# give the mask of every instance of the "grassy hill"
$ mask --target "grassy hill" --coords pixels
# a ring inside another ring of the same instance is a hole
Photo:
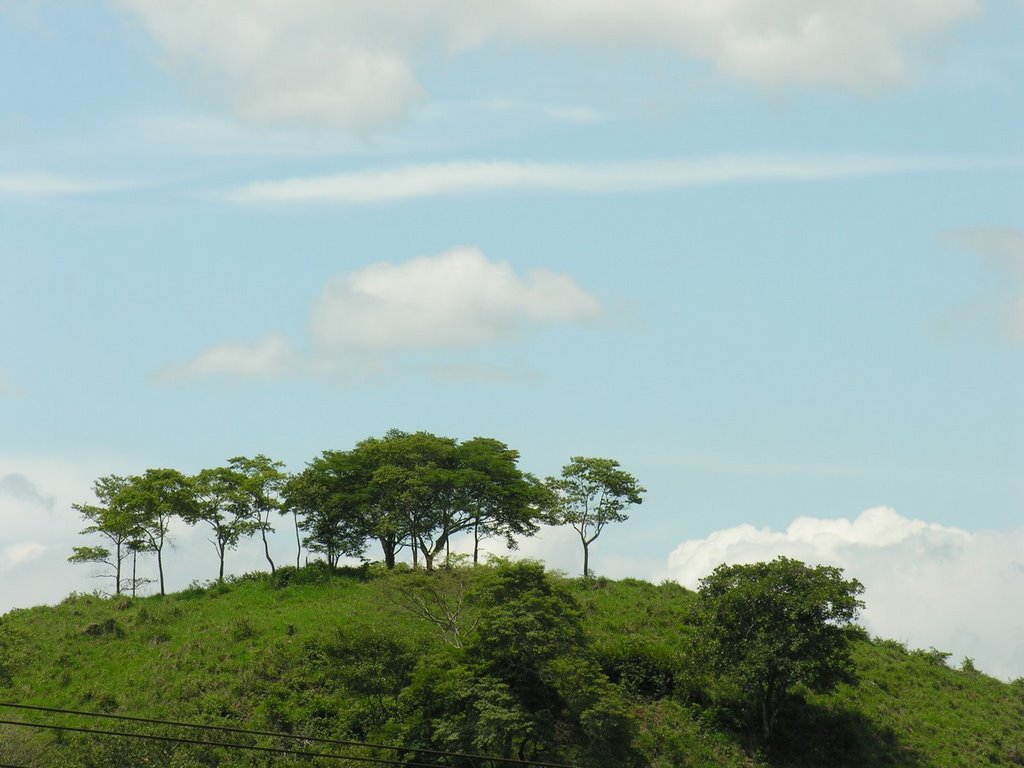
[[[403,746],[405,753],[221,732],[187,732],[192,739],[351,755],[364,761],[314,760],[287,755],[0,725],[0,763],[27,766],[185,765],[367,765],[370,758],[445,765],[485,765],[415,750],[432,749],[533,755],[539,760],[581,765],[692,766],[1024,766],[1024,681],[1005,684],[971,669],[951,670],[938,651],[910,651],[891,641],[863,639],[854,648],[859,682],[827,695],[806,694],[784,712],[770,745],[753,740],[738,709],[723,698],[691,658],[695,594],[675,584],[654,585],[639,581],[577,580],[546,574],[551,593],[532,597],[538,622],[523,624],[538,669],[497,669],[498,659],[519,640],[511,635],[489,651],[467,644],[474,627],[493,626],[498,638],[510,622],[491,567],[457,569],[428,576],[367,568],[336,573],[312,567],[246,576],[226,584],[198,585],[178,594],[140,598],[73,595],[57,606],[13,611],[0,619],[0,700],[10,703]],[[0,707],[0,719],[95,729],[143,731],[170,738],[187,734],[179,728]],[[581,635],[543,633],[563,615],[580,617]],[[533,673],[549,687],[522,689]]]

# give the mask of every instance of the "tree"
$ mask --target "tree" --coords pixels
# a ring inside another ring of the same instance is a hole
[[[700,628],[697,651],[706,668],[736,689],[748,705],[766,743],[771,736],[773,725],[795,686],[802,685],[815,692],[831,692],[842,681],[852,681],[851,641],[860,631],[852,624],[863,604],[858,598],[864,588],[857,579],[843,580],[841,569],[829,566],[810,567],[797,560],[781,557],[775,560],[748,565],[721,565],[700,582]]]
[[[480,543],[483,539],[495,536],[503,536],[509,549],[517,547],[515,536],[533,536],[538,530],[537,520],[551,507],[551,497],[546,487],[530,474],[522,472],[518,467],[519,453],[500,441],[490,438],[476,437],[458,446],[460,496],[474,540],[473,563],[478,564]]]
[[[452,537],[467,530],[474,533],[474,563],[478,557],[480,539],[492,535],[503,535],[512,548],[515,535],[531,535],[537,531],[537,520],[548,494],[535,479],[521,471],[517,466],[519,453],[496,439],[477,437],[460,444],[454,439],[426,432],[408,433],[392,430],[382,440],[373,442],[375,454],[370,490],[378,508],[390,510],[389,519],[398,520],[413,549],[415,567],[421,554],[427,570],[432,570],[437,556],[448,549]]]
[[[267,533],[274,530],[270,523],[271,513],[282,508],[279,495],[288,477],[282,470],[284,463],[273,461],[261,453],[253,458],[239,456],[229,459],[229,467],[244,478],[240,486],[241,496],[245,501],[248,515],[261,535],[266,559],[270,565],[271,573],[275,572],[275,565],[270,555]]]
[[[486,752],[500,758],[527,760],[565,760],[564,748],[575,742],[587,745],[577,757],[580,764],[597,767],[629,765],[634,724],[626,707],[593,658],[582,622],[582,611],[570,593],[547,577],[541,564],[528,562],[504,563],[482,572],[475,569],[464,572],[473,582],[466,596],[473,607],[474,621],[452,617],[461,628],[447,653],[423,657],[411,684],[401,696],[407,716],[404,729],[407,744],[463,752]],[[430,599],[431,616],[414,607],[414,611],[433,623],[451,640],[452,628],[435,610],[438,601]],[[434,583],[439,574],[406,574],[400,579]],[[468,760],[455,765],[476,765]]]
[[[211,541],[217,553],[219,562],[218,581],[223,582],[226,550],[235,548],[243,535],[250,535],[255,532],[257,523],[250,518],[248,505],[240,489],[246,480],[244,476],[227,467],[203,469],[190,480],[194,496],[194,504],[190,507],[185,521],[193,525],[201,521],[210,524],[214,537]]]
[[[149,469],[142,475],[129,478],[120,495],[123,504],[136,517],[142,546],[136,546],[134,550],[154,552],[157,559],[160,594],[165,595],[165,582],[162,556],[171,520],[176,516],[189,518],[193,501],[192,489],[185,476],[173,469]],[[136,578],[133,571],[133,591]]]
[[[94,483],[94,493],[101,505],[79,504],[72,505],[90,524],[79,533],[84,535],[98,534],[112,547],[112,551],[105,546],[74,547],[69,563],[94,563],[108,566],[114,572],[100,576],[114,579],[114,595],[121,595],[123,583],[122,570],[124,561],[134,547],[137,552],[142,535],[137,515],[125,504],[124,491],[129,483],[128,478],[111,474],[97,479]]]
[[[335,568],[342,556],[360,556],[365,548],[365,541],[369,534],[366,522],[361,513],[362,504],[366,496],[365,483],[350,453],[326,452],[300,473],[291,477],[283,488],[284,509],[294,514],[299,529],[307,534],[302,542],[311,551],[323,554],[331,568]]]
[[[554,509],[550,519],[555,525],[570,525],[579,535],[584,553],[583,572],[584,577],[589,576],[589,546],[599,537],[607,523],[620,522],[629,519],[624,510],[631,504],[641,504],[645,489],[639,485],[635,477],[619,468],[619,462],[610,459],[577,457],[571,457],[570,463],[563,467],[560,478],[548,478],[547,484],[556,497]]]
[[[371,493],[380,508],[389,511],[389,518],[400,521],[413,552],[413,566],[418,567],[418,556],[422,554],[426,570],[432,570],[435,556],[444,550],[452,534],[468,526],[468,520],[459,517],[458,500],[458,471],[455,440],[422,431],[411,434],[391,429],[376,446],[376,459],[370,487]]]

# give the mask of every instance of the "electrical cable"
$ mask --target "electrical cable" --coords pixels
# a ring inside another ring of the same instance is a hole
[[[567,764],[525,760],[518,758],[506,758],[478,754],[462,753],[413,747],[404,747],[366,742],[343,740],[240,728],[229,726],[222,726],[121,715],[6,702],[0,702],[0,708],[8,708],[67,715],[100,718],[156,725],[160,725],[254,736],[261,736],[337,746],[372,748],[442,757],[452,757],[477,761],[488,761],[507,766],[521,766],[525,768],[575,768]],[[416,764],[398,762],[399,766]],[[135,734],[121,733],[128,736]]]
[[[302,757],[335,760],[346,760],[396,766],[410,766],[414,768],[437,768],[437,765],[414,762],[407,762],[390,758],[375,758],[317,752],[284,748],[237,744],[167,736],[83,728],[71,726],[24,722],[0,719],[0,725],[9,725],[48,730],[53,730],[85,734],[122,737],[163,742],[225,748]]]

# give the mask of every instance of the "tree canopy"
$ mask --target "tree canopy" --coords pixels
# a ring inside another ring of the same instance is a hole
[[[548,478],[547,484],[556,498],[550,520],[557,525],[570,525],[580,537],[584,556],[583,571],[584,577],[589,576],[589,547],[600,535],[607,524],[625,521],[628,517],[624,511],[630,504],[641,504],[646,489],[640,486],[635,477],[621,469],[618,462],[611,459],[575,456],[563,469],[559,478]]]
[[[832,691],[840,682],[852,680],[851,641],[860,631],[852,624],[863,604],[858,598],[864,587],[855,579],[843,580],[841,569],[829,566],[809,566],[797,560],[781,557],[772,561],[745,565],[721,565],[700,582],[701,618],[698,653],[707,670],[715,674],[746,703],[766,742],[770,737],[777,716],[798,684],[818,693]]]
[[[98,504],[73,505],[90,524],[82,533],[102,535],[103,544],[75,548],[70,560],[107,565],[117,594],[126,583],[121,565],[131,557],[133,586],[151,580],[136,578],[135,561],[142,555],[154,556],[161,594],[165,591],[164,552],[174,518],[192,525],[207,523],[218,559],[218,580],[224,580],[226,552],[237,547],[242,537],[259,535],[271,574],[276,568],[269,537],[276,512],[294,517],[297,568],[304,548],[336,568],[344,557],[364,558],[368,542],[377,541],[386,568],[393,568],[401,551],[411,553],[412,566],[433,570],[440,556],[448,562],[454,537],[471,537],[473,564],[479,563],[482,543],[489,538],[501,539],[509,549],[517,548],[519,539],[537,534],[541,522],[570,524],[578,531],[584,548],[584,573],[589,574],[589,547],[608,523],[626,520],[625,507],[641,502],[644,489],[613,460],[574,457],[559,479],[543,482],[519,467],[520,453],[496,438],[478,436],[463,441],[425,431],[409,432],[393,429],[381,436],[364,438],[349,450],[325,450],[296,474],[286,472],[283,463],[263,455],[230,457],[224,466],[207,468],[189,477],[174,469],[149,469],[137,476],[108,475],[95,481]]]

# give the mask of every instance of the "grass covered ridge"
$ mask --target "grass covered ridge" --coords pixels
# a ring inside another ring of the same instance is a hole
[[[741,711],[695,663],[692,652],[697,595],[673,583],[570,579],[504,565],[438,571],[431,575],[371,567],[333,572],[316,565],[190,588],[178,594],[140,598],[72,595],[58,606],[13,611],[0,619],[0,697],[3,701],[406,746],[405,760],[436,761],[415,748],[502,754],[585,765],[686,766],[1024,766],[1024,681],[1005,684],[971,669],[951,670],[939,652],[911,651],[892,641],[862,639],[854,646],[858,681],[826,696],[807,693],[785,710],[770,745],[754,743]],[[37,766],[104,766],[134,761],[152,765],[311,765],[288,757],[269,758],[204,747],[169,749],[167,745],[0,726],[0,762]],[[1,709],[0,719],[55,722],[51,716]],[[112,728],[111,723],[64,717],[63,724]],[[275,745],[275,739],[260,736],[252,744]]]

